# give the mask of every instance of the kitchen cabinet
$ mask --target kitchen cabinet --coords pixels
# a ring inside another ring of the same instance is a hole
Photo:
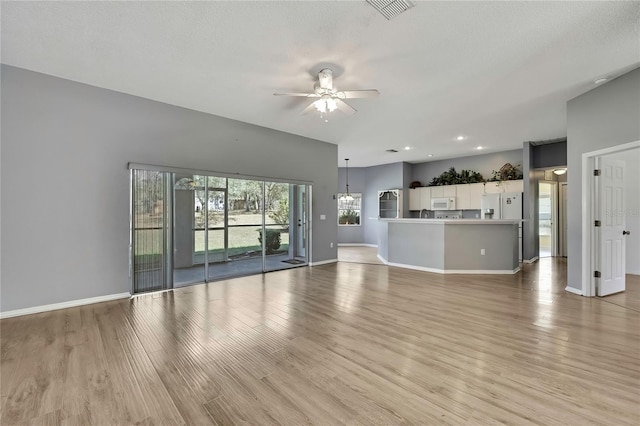
[[[402,218],[402,212],[403,208],[402,201],[402,190],[398,189],[394,189],[392,190],[378,191],[379,214],[378,215],[379,218]]]
[[[427,210],[431,210],[431,187],[422,187],[417,189],[421,190],[420,191],[420,210],[426,209]]]
[[[504,192],[511,193],[525,192],[522,190],[524,189],[523,180],[512,180],[510,181],[506,181],[502,182],[503,186],[504,186],[505,190]]]
[[[416,188],[410,188],[408,193],[409,199],[409,210],[412,211],[417,211],[421,210],[421,198],[420,187]]]
[[[486,182],[484,185],[484,193],[489,194],[500,193],[504,192],[503,188],[500,181],[494,181],[492,182]]]
[[[430,198],[456,197],[456,185],[447,185],[445,186],[434,186],[430,187],[431,191],[430,196],[432,197]]]
[[[456,201],[456,209],[460,210],[464,210],[471,209],[469,196],[470,192],[470,184],[460,184],[455,186],[456,196],[455,195]]]
[[[414,211],[420,211],[424,209],[430,210],[431,197],[430,195],[431,187],[418,187],[413,189],[409,189],[409,210]]]
[[[469,192],[468,196],[469,200],[469,205],[468,209],[473,209],[477,210],[481,209],[481,204],[482,196],[485,192],[485,183],[474,183],[469,185]]]
[[[431,198],[437,198],[456,197],[456,209],[461,210],[477,210],[481,209],[482,194],[501,193],[523,192],[523,180],[513,180],[508,181],[478,183],[443,186],[420,187],[409,190],[409,209],[413,211],[420,211],[423,209],[431,210]]]

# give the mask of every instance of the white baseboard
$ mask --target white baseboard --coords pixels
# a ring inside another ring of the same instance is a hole
[[[128,292],[122,293],[75,300],[53,304],[43,305],[9,311],[0,312],[0,319],[33,314],[68,308],[115,300],[127,298],[131,297],[131,293]]]
[[[567,292],[582,296],[583,295],[582,291],[568,286],[566,288],[565,286],[565,291],[567,291]]]
[[[309,266],[318,266],[326,264],[335,263],[339,262],[338,261],[338,259],[328,259],[330,260],[326,260],[317,262],[311,262],[310,261]]]
[[[377,257],[378,259],[386,265],[388,265],[388,263],[387,259],[383,258],[382,256],[378,254]]]
[[[520,271],[520,268],[518,267],[512,270],[448,270],[403,264],[389,262],[387,266],[392,266],[409,269],[442,274],[514,274]]]
[[[374,244],[358,243],[338,243],[338,247],[345,247],[349,246],[362,247],[368,247],[377,248],[378,246]]]
[[[529,263],[527,264],[533,263],[539,260],[539,258],[540,257],[536,256],[530,259],[523,259],[523,263]]]

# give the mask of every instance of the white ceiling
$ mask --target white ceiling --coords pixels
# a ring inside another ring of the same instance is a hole
[[[566,136],[566,101],[595,87],[594,78],[615,77],[640,65],[640,2],[483,2],[417,2],[415,7],[389,22],[364,1],[152,2],[1,2],[2,63],[338,144],[340,166],[348,156],[353,167],[404,161],[417,162],[477,154],[475,146],[485,146],[487,152],[521,148],[523,141],[551,139]],[[272,96],[275,91],[311,91],[316,72],[327,66],[334,70],[334,83],[340,90],[378,88],[381,97],[348,101],[359,111],[354,117],[333,113],[328,124],[315,115],[300,115],[309,100]],[[391,147],[401,151],[392,155],[384,151]]]

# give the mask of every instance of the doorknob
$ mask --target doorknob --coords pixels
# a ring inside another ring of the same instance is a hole
[[[623,236],[626,235],[630,235],[630,231],[623,230]]]

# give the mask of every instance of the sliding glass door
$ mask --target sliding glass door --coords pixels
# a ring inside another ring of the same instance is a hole
[[[131,213],[130,268],[134,293],[162,290],[170,287],[171,255],[171,192],[169,182],[170,174],[158,171],[132,170],[131,176],[132,182]]]
[[[183,286],[190,284],[307,265],[308,224],[307,185],[188,173],[132,170],[132,239],[133,291],[137,293]]]

